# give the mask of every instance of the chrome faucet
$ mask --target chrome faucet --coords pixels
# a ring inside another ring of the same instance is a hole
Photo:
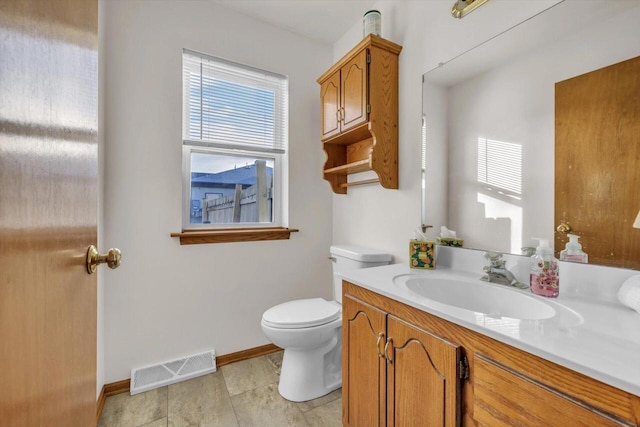
[[[505,267],[506,261],[502,259],[503,254],[496,252],[485,252],[484,256],[490,263],[490,265],[484,267],[483,271],[487,274],[480,279],[488,282],[512,286],[523,289],[527,288],[528,286],[518,281],[512,273]]]

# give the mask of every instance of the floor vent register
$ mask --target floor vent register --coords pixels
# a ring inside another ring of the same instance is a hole
[[[205,352],[189,356],[183,358],[145,367],[132,369],[130,391],[132,395],[193,378],[216,371],[215,350]]]

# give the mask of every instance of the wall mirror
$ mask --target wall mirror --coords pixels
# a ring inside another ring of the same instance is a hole
[[[564,0],[455,58],[446,61],[423,75],[423,118],[422,221],[435,227],[431,234],[438,235],[442,224],[454,230],[467,248],[522,254],[524,248],[537,246],[534,237],[547,238],[553,247],[556,227],[554,216],[554,125],[554,87],[556,83],[633,58],[640,56],[637,25],[640,20],[640,3],[633,0]],[[635,233],[636,246],[640,246],[640,230],[631,227],[640,205],[631,219],[610,223],[612,240],[617,235]],[[610,189],[628,194],[639,194],[637,183]],[[555,251],[564,249],[564,242],[556,240]],[[625,267],[640,269],[640,260],[634,265],[620,264]],[[612,255],[612,261],[600,264],[618,265]],[[580,141],[575,141],[575,150],[581,150]],[[580,235],[589,231],[575,230]]]

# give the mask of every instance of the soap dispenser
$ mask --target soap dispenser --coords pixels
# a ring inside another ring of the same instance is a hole
[[[566,245],[565,249],[560,252],[560,261],[566,261],[584,263],[588,263],[588,255],[582,251],[582,245],[578,242],[579,236],[572,234],[568,234],[569,241]]]
[[[538,238],[533,239],[538,240],[539,244],[536,249],[536,254],[531,257],[530,264],[530,289],[534,294],[547,297],[557,297],[559,294],[559,265],[558,260],[554,257],[553,250],[550,248],[548,239]]]

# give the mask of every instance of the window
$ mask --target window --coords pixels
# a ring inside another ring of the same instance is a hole
[[[284,194],[282,187],[282,175],[286,167],[286,152],[288,137],[288,79],[284,76],[186,50],[183,50],[183,229],[281,226]]]

